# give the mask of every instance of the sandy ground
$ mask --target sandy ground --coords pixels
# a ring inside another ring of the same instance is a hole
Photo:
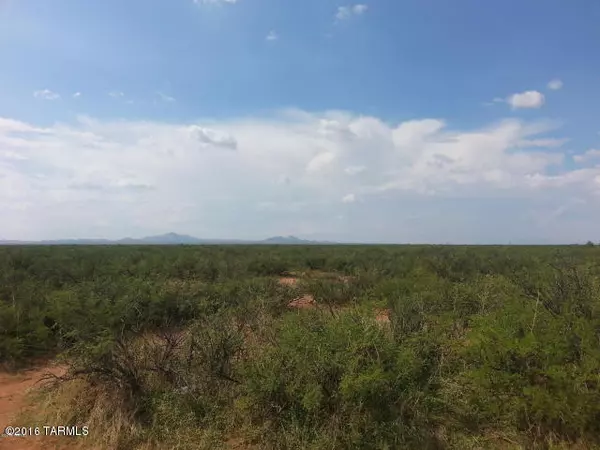
[[[18,415],[27,407],[26,396],[28,392],[36,387],[45,374],[50,372],[56,375],[62,375],[66,369],[53,365],[45,365],[14,374],[10,373],[0,373],[0,437],[0,450],[52,450],[72,448],[72,438],[61,438],[43,436],[35,437],[4,437],[4,431],[7,426],[30,427],[49,425],[53,426],[62,424],[24,424],[16,422]]]

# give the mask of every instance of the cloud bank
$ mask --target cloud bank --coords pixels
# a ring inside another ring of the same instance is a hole
[[[100,120],[82,116],[74,123],[42,127],[8,118],[0,118],[0,208],[3,212],[0,238],[25,239],[138,235],[175,231],[201,236],[255,238],[281,233],[322,238],[355,241],[426,242],[506,242],[524,239],[572,242],[592,238],[600,215],[600,170],[595,149],[574,157],[580,165],[570,169],[560,148],[565,141],[554,123],[508,119],[470,130],[455,130],[442,119],[428,118],[391,124],[378,118],[335,111],[316,113],[289,109],[266,117],[178,124],[144,121]]]

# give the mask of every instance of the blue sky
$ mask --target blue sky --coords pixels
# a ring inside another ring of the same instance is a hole
[[[354,241],[417,242],[574,242],[600,239],[598,226],[600,191],[600,57],[600,2],[549,0],[486,2],[478,0],[346,1],[308,0],[299,3],[270,0],[205,1],[173,0],[83,2],[72,0],[0,0],[0,208],[4,211],[0,238],[119,237],[176,231],[203,237],[259,238],[274,234]]]

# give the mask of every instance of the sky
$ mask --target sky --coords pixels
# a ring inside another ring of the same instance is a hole
[[[0,239],[123,238],[174,232],[204,238],[262,239],[274,235],[351,242],[497,244],[600,242],[600,26],[600,3],[596,0],[501,0],[359,0],[355,3],[342,0],[106,0],[99,2],[71,0],[0,0]]]

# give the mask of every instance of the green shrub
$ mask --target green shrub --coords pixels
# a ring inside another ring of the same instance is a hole
[[[384,445],[393,448],[410,443],[425,446],[434,440],[428,414],[425,388],[427,380],[421,378],[421,361],[415,353],[408,348],[399,348],[387,332],[372,321],[353,313],[345,313],[336,318],[327,319],[317,314],[287,316],[281,323],[276,344],[266,349],[260,357],[245,364],[242,374],[245,380],[243,388],[245,411],[252,423],[269,425],[262,438],[274,443],[290,432],[308,431],[306,448],[380,448]]]

